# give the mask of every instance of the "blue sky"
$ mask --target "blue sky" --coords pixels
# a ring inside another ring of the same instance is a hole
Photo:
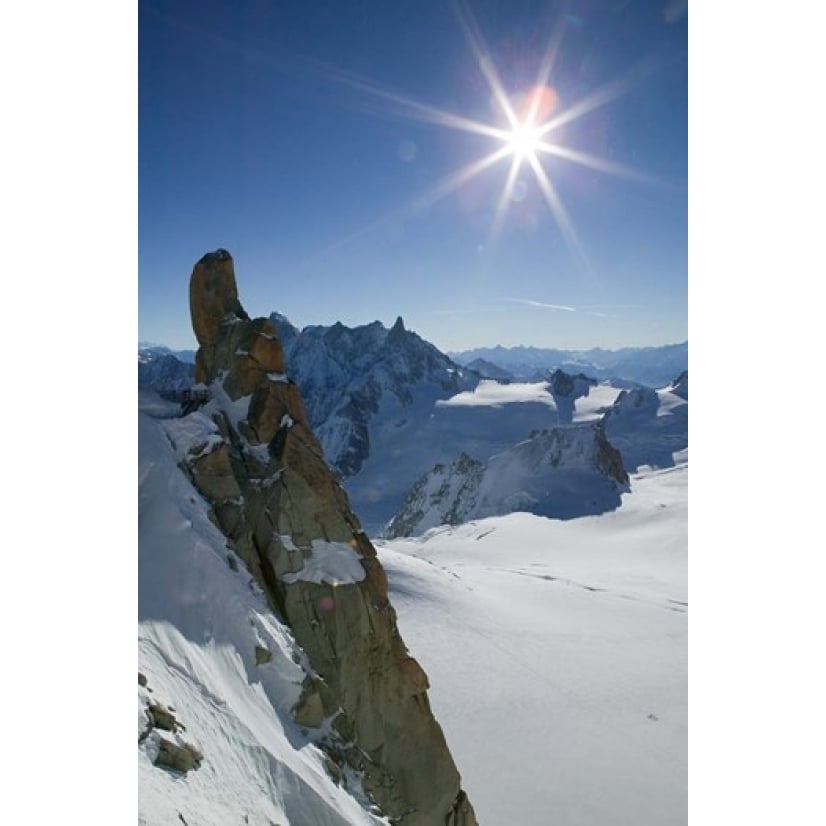
[[[206,251],[225,246],[234,256],[242,303],[253,316],[279,310],[297,324],[366,323],[378,319],[389,325],[401,313],[407,325],[445,350],[497,344],[579,348],[663,344],[687,339],[687,16],[681,3],[628,0],[556,3],[507,0],[453,4],[446,2],[173,2],[139,3],[139,338],[179,347],[194,346],[188,311],[188,279],[194,262]],[[498,83],[520,123],[550,46],[557,44],[537,100],[536,127],[555,118],[561,123],[541,137],[554,151],[534,152],[553,194],[535,172],[526,153],[508,188],[514,156],[507,135],[514,132],[494,93]],[[505,154],[460,187],[445,186],[459,171],[501,149]],[[445,114],[501,130],[487,135],[444,126]],[[479,67],[495,67],[494,84]]]

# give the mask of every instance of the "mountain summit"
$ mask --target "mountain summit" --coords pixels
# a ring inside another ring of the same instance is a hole
[[[327,460],[344,480],[360,473],[376,448],[376,424],[388,407],[400,413],[396,420],[414,418],[413,407],[418,398],[427,397],[429,404],[475,386],[476,382],[434,346],[406,328],[400,315],[389,330],[378,321],[352,328],[337,322],[331,326],[308,326],[299,332],[280,314],[272,313],[270,319],[275,325],[283,342],[290,377],[301,387],[310,423],[324,447]]]
[[[206,255],[194,266],[190,286],[191,317],[199,348],[196,358],[196,380],[209,386],[210,400],[192,416],[202,437],[186,451],[183,466],[210,507],[215,522],[246,565],[278,617],[289,627],[308,658],[308,675],[293,713],[300,725],[320,731],[320,740],[343,784],[354,783],[354,795],[363,791],[390,821],[405,826],[476,826],[474,810],[460,786],[460,777],[428,702],[428,678],[402,641],[388,596],[386,575],[311,431],[298,387],[285,376],[284,356],[274,323],[265,318],[250,319],[239,301],[232,258],[224,249]],[[400,318],[387,338],[404,329]]]

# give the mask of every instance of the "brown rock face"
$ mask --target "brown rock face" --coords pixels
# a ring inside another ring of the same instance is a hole
[[[190,306],[194,333],[201,347],[208,346],[216,341],[221,325],[233,316],[248,319],[240,304],[236,285],[232,258],[226,250],[221,249],[205,255],[195,266],[190,283]]]
[[[212,415],[222,439],[191,458],[188,464],[192,480],[212,506],[213,516],[307,654],[313,667],[294,713],[299,724],[314,728],[331,719],[333,733],[324,744],[329,758],[341,771],[346,766],[360,773],[364,790],[392,822],[404,826],[476,826],[475,813],[460,785],[460,777],[428,702],[428,677],[407,650],[397,628],[395,612],[388,599],[387,580],[374,549],[349,506],[346,495],[325,462],[320,445],[309,428],[298,388],[284,377],[283,352],[272,323],[262,318],[250,320],[239,303],[232,259],[224,249],[206,255],[194,266],[190,286],[192,324],[200,346],[196,358],[196,379],[212,385],[212,400],[200,412]]]

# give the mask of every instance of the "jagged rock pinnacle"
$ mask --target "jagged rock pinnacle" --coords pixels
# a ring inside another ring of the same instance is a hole
[[[200,346],[214,341],[219,327],[226,319],[234,316],[244,320],[250,320],[239,301],[232,258],[226,250],[220,249],[205,255],[195,265],[190,285],[190,306],[193,328]]]
[[[363,531],[308,424],[298,387],[287,379],[282,348],[271,320],[249,318],[240,305],[231,255],[222,249],[204,256],[194,267],[190,284],[190,304],[194,331],[200,345],[196,358],[196,378],[213,386],[212,401],[197,415],[212,414],[218,436],[186,461],[192,480],[212,506],[213,517],[307,655],[312,668],[294,712],[299,724],[314,728],[329,723],[319,741],[331,759],[360,772],[363,789],[391,821],[402,826],[477,826],[474,810],[460,786],[459,774],[428,703],[428,678],[403,643],[388,596],[386,576],[373,547]],[[403,321],[399,318],[390,334],[404,336]]]
[[[402,317],[398,316],[395,322],[389,331],[385,343],[387,347],[394,348],[404,347],[408,337]]]
[[[203,256],[195,265],[190,282],[190,309],[194,333],[200,346],[196,354],[195,381],[208,383],[214,380],[220,371],[231,372],[232,376],[225,388],[233,399],[249,394],[267,372],[284,372],[283,353],[277,340],[275,326],[267,319],[251,320],[239,301],[232,256],[225,250],[219,249]]]

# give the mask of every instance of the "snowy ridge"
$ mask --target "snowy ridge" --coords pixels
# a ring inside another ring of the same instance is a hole
[[[157,702],[173,709],[185,730],[176,734],[153,731],[139,744],[140,824],[164,826],[184,820],[194,826],[224,826],[229,823],[337,826],[375,826],[387,822],[368,813],[359,802],[336,785],[327,772],[322,753],[292,719],[290,711],[299,696],[308,667],[289,630],[275,618],[241,562],[226,547],[226,540],[208,518],[206,505],[177,466],[164,423],[139,414],[139,669],[147,679],[147,686],[139,688],[138,733],[146,731],[146,705]],[[201,766],[182,775],[153,765],[159,738],[188,741],[204,755]],[[258,650],[268,652],[269,660],[259,662]]]
[[[605,437],[603,430],[599,424],[582,424],[548,429],[532,434],[530,438],[494,456],[485,465],[463,453],[451,466],[438,465],[416,483],[400,510],[387,526],[385,533],[388,538],[419,534],[432,527],[442,524],[456,525],[468,520],[518,511],[525,511],[549,517],[567,519],[614,509],[621,504],[620,494],[628,490],[628,478],[623,469],[621,458]]]

